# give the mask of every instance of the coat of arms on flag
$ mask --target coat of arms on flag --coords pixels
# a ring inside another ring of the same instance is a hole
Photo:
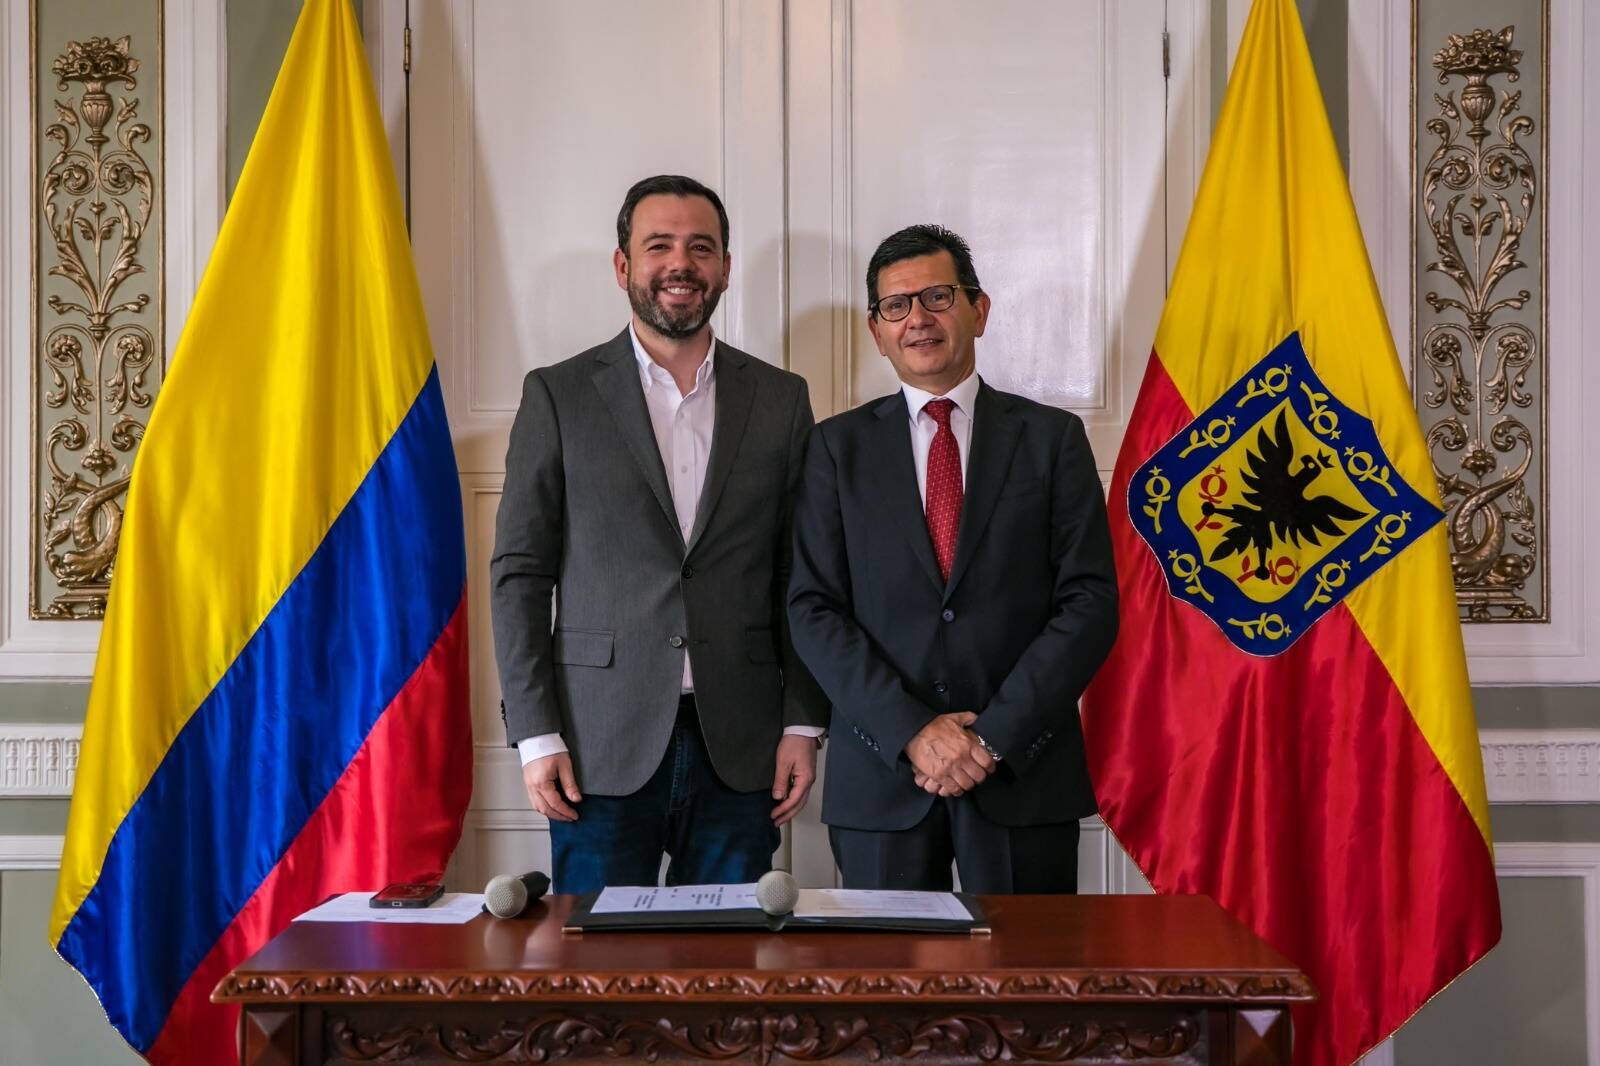
[[[1350,1066],[1384,1040],[1497,943],[1501,931],[1488,805],[1443,516],[1432,463],[1385,316],[1293,0],[1254,0],[1151,353],[1107,495],[1122,617],[1118,640],[1081,708],[1086,750],[1103,820],[1158,892],[1206,893],[1303,969],[1320,999],[1293,1009],[1295,1066]]]
[[[1240,650],[1263,656],[1281,653],[1326,612],[1444,516],[1406,482],[1390,462],[1371,422],[1343,403],[1315,373],[1297,333],[1291,333],[1137,470],[1129,486],[1128,509],[1132,523],[1157,557],[1172,595],[1203,611]]]

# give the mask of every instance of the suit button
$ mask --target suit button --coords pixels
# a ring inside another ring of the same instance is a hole
[[[939,681],[934,684],[933,688],[936,693],[942,695],[948,692],[948,684],[942,681]]]
[[[689,579],[693,578],[695,572],[692,566],[685,564],[682,569],[681,576],[685,579]]]
[[[685,642],[684,638],[679,635],[674,635],[669,638],[669,644],[674,648],[681,648],[684,646]]]
[[[956,614],[954,610],[948,608],[942,611],[941,617],[943,621],[949,623],[955,620]]]

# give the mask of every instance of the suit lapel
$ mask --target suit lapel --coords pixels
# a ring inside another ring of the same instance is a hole
[[[705,479],[697,506],[694,525],[686,549],[691,552],[705,532],[729,475],[734,467],[751,411],[755,390],[751,377],[746,371],[747,356],[717,341],[714,352],[715,406],[711,447]]]
[[[681,543],[682,539],[658,444],[655,437],[639,378],[639,370],[628,331],[624,329],[620,335],[602,350],[597,357],[593,380],[615,423],[619,434],[660,506],[672,530]]]
[[[874,439],[872,453],[878,458],[870,464],[877,483],[877,496],[893,525],[898,528],[924,572],[935,586],[942,589],[944,585],[927,527],[923,504],[918,495],[907,404],[903,392],[898,391],[878,402],[876,410],[877,420],[870,431]]]
[[[945,597],[947,601],[970,564],[1003,487],[1020,434],[1020,423],[1010,410],[1010,400],[985,384],[981,384],[975,404],[961,520],[950,578],[945,587]]]

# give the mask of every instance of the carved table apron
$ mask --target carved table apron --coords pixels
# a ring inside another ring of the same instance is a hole
[[[437,1061],[587,1062],[712,1060],[829,1062],[904,1059],[933,1063],[985,1061],[1232,1063],[1289,1063],[1289,1005],[1314,998],[1307,978],[1207,899],[1195,896],[983,897],[993,935],[705,932],[561,934],[560,927],[574,900],[557,895],[526,920],[480,918],[461,926],[296,923],[222,981],[213,999],[241,1005],[241,1061],[247,1064]]]

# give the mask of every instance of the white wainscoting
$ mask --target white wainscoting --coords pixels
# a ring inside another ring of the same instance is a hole
[[[1499,877],[1562,877],[1579,879],[1583,887],[1583,924],[1573,941],[1584,946],[1586,1066],[1600,1066],[1600,843],[1510,843],[1496,845],[1496,870]],[[1414,1066],[1407,1062],[1398,1066]]]
[[[63,797],[72,794],[83,727],[77,725],[49,725],[7,724],[0,727],[0,798],[43,797]]]
[[[1545,803],[1600,803],[1600,730],[1486,730],[1481,734],[1487,787],[1491,802],[1510,804]]]
[[[64,838],[58,835],[0,835],[0,871],[54,870],[59,868],[63,848]]]
[[[1485,730],[1480,735],[1489,799],[1492,804],[1600,803],[1600,729],[1553,731],[1517,730]],[[82,728],[78,724],[0,723],[0,798],[71,796]],[[489,711],[494,721],[476,729],[473,810],[512,811],[527,808],[516,753],[500,743],[498,711]],[[475,706],[497,707],[498,697],[482,686],[492,684],[492,662],[487,680],[474,676]],[[1087,832],[1098,820],[1084,822]],[[486,605],[475,608],[487,615]]]

